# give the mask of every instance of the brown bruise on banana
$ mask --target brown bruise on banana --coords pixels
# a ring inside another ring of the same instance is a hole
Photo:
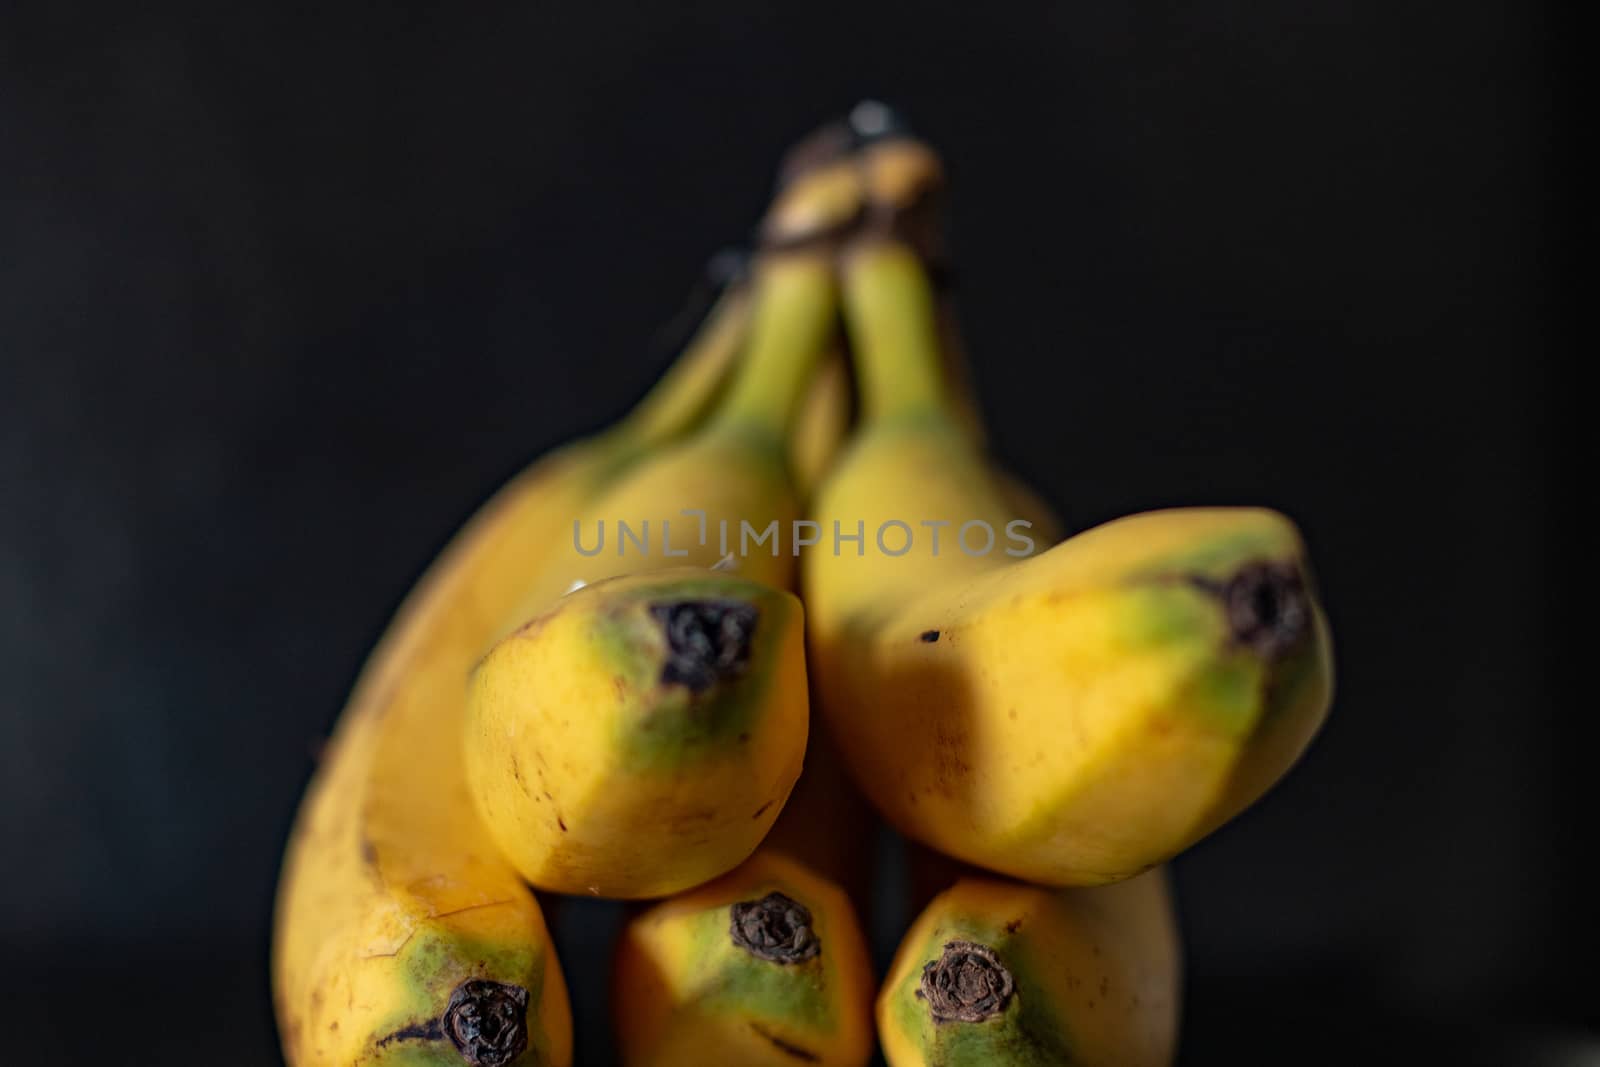
[[[754,605],[734,600],[707,600],[701,599],[652,604],[649,611],[661,626],[667,647],[667,655],[661,669],[660,680],[663,685],[682,685],[696,696],[720,683],[733,680],[743,675],[748,666],[761,611]]]
[[[760,959],[783,965],[798,963],[814,958],[821,953],[821,943],[815,932],[811,913],[806,907],[781,892],[774,891],[759,899],[735,903],[731,906],[730,937],[733,944]]]
[[[925,963],[915,996],[926,1003],[931,1017],[936,1024],[955,1022],[976,1023],[1002,1013],[1015,991],[1014,977],[992,948],[972,941],[953,940],[946,943],[940,958]]]
[[[526,1015],[530,999],[528,990],[520,986],[483,979],[468,979],[456,987],[441,1017],[403,1027],[379,1039],[374,1046],[380,1050],[396,1042],[412,1040],[435,1041],[449,1040],[464,1062],[472,1067],[505,1067],[522,1054],[528,1046]]]

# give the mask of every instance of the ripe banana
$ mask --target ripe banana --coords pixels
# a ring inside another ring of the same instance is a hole
[[[1161,1067],[1173,1061],[1180,1003],[1180,952],[1165,871],[1160,868],[1113,886],[1056,890],[993,879],[964,879],[932,900],[905,935],[876,1003],[880,1040],[890,1067],[991,1067]]]
[[[602,581],[560,599],[552,609],[498,643],[474,673],[469,698],[467,773],[486,826],[530,881],[541,888],[613,898],[660,897],[717,877],[748,857],[783,805],[801,769],[808,716],[800,604],[792,594],[742,578],[698,568],[676,568]]]
[[[1165,860],[1246,806],[1291,766],[1327,714],[1332,659],[1324,619],[1312,594],[1303,545],[1292,523],[1274,512],[1241,508],[1184,509],[1132,516],[1085,532],[1029,560],[1033,545],[952,407],[940,368],[939,328],[928,276],[914,254],[890,237],[860,242],[842,264],[845,312],[865,415],[856,441],[820,492],[814,509],[826,542],[808,553],[804,584],[811,668],[821,710],[860,785],[888,820],[912,837],[980,866],[1051,885],[1091,885],[1127,878]]]
[[[716,881],[653,906],[627,923],[618,945],[613,976],[613,1011],[623,1064],[653,1067],[702,1067],[709,1064],[785,1067],[800,1063],[861,1067],[872,1053],[872,976],[864,939],[848,896],[834,883],[778,851],[764,846],[747,862]]]
[[[419,582],[365,666],[298,816],[280,881],[273,950],[274,998],[286,1058],[293,1067],[347,1067],[354,1064],[562,1065],[572,1061],[567,990],[536,901],[491,844],[467,796],[459,747],[469,669],[496,637],[514,625],[525,597],[552,596],[546,563],[576,509],[620,472],[697,423],[737,354],[747,315],[745,295],[736,290],[725,295],[681,360],[637,408],[613,429],[550,455],[514,480],[474,517]]]
[[[484,662],[473,688],[464,732],[468,789],[501,852],[534,886],[558,892],[628,898],[667,895],[724,873],[750,855],[775,820],[799,772],[807,738],[807,702],[798,603],[760,590],[789,590],[796,582],[792,537],[800,507],[789,471],[788,445],[801,395],[833,338],[838,307],[829,246],[815,240],[761,253],[753,272],[750,335],[740,367],[703,429],[653,455],[573,514],[573,527],[557,551],[556,572],[578,589],[541,622],[505,639]],[[605,578],[677,567],[709,568],[729,557],[744,586],[725,576],[704,581],[723,590],[713,598],[758,610],[750,683],[720,684],[695,694],[661,676],[661,619],[651,628],[639,614],[681,595],[664,592],[647,603],[624,587],[596,586]],[[836,171],[825,168],[798,180],[781,195],[770,216],[820,226],[836,193]],[[609,602],[619,587],[632,614]],[[743,724],[727,731],[703,727],[722,722]]]

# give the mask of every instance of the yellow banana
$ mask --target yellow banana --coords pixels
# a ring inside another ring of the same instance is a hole
[[[859,784],[889,821],[914,838],[980,866],[1051,885],[1089,885],[1127,878],[1172,856],[1258,797],[1294,762],[1324,718],[1331,693],[1331,657],[1325,623],[1311,592],[1303,545],[1292,523],[1274,512],[1245,508],[1188,509],[1135,515],[1080,534],[1031,559],[1032,533],[1016,520],[982,455],[952,409],[941,372],[938,321],[927,275],[914,255],[890,238],[861,243],[843,262],[845,311],[863,404],[863,428],[814,505],[824,541],[807,555],[804,584],[811,666],[820,707]]]
[[[571,1032],[565,984],[534,897],[495,851],[469,802],[459,752],[468,671],[496,637],[514,625],[523,599],[549,588],[547,558],[586,499],[644,455],[694,425],[720,387],[743,334],[747,303],[741,292],[729,292],[679,363],[626,420],[602,435],[559,450],[516,478],[474,517],[419,582],[367,663],[305,799],[289,844],[278,895],[273,954],[274,999],[286,1057],[293,1067],[345,1067],[370,1064],[562,1065],[571,1061]]]
[[[748,857],[783,805],[799,773],[806,743],[808,714],[800,604],[792,594],[732,575],[699,569],[673,568],[604,581],[562,598],[552,609],[498,643],[474,673],[469,701],[467,774],[486,825],[529,880],[541,888],[613,898],[660,897],[719,876]]]
[[[700,1067],[711,1064],[784,1067],[804,1063],[860,1067],[872,1053],[872,976],[864,939],[848,896],[837,885],[777,850],[765,847],[721,879],[650,907],[627,924],[618,945],[613,976],[613,1009],[622,1063],[644,1067]]]
[[[754,649],[769,660],[760,684],[730,684],[693,697],[667,680],[642,688],[650,657],[628,643],[650,627],[606,603],[613,587],[593,584],[611,576],[727,563],[754,586],[736,588],[728,575],[717,578],[724,599],[754,604],[756,586],[788,591],[795,583],[793,532],[800,514],[786,450],[802,392],[833,337],[838,303],[828,247],[819,241],[761,254],[753,271],[750,337],[739,369],[706,426],[682,441],[661,449],[573,515],[572,527],[557,549],[556,574],[578,589],[541,624],[507,637],[484,662],[472,691],[464,732],[468,787],[501,852],[533,885],[558,892],[632,898],[669,894],[723,873],[750,855],[776,818],[800,770],[808,732],[802,642],[797,638],[799,606],[765,594]],[[814,221],[827,213],[805,205],[834,196],[833,170],[821,170],[782,193],[772,215]],[[683,742],[706,722],[743,722],[741,729]],[[573,713],[573,696],[600,702]],[[640,749],[650,747],[649,772],[640,765]],[[535,769],[546,778],[538,788],[528,778]],[[614,651],[602,656],[591,651],[608,642]],[[649,730],[666,739],[651,748]]]
[[[1175,1054],[1180,1000],[1180,952],[1165,871],[1158,869],[1113,886],[1057,890],[991,879],[964,879],[932,900],[905,935],[876,1003],[880,1039],[889,1067],[1163,1067]]]

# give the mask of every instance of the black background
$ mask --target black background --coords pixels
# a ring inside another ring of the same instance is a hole
[[[276,867],[313,751],[397,599],[471,508],[538,452],[615,417],[663,365],[650,339],[678,309],[704,255],[749,231],[784,146],[867,93],[894,101],[949,160],[959,303],[996,451],[1083,526],[1150,505],[1259,502],[1286,509],[1306,529],[1338,640],[1341,688],[1329,727],[1285,785],[1176,864],[1190,957],[1186,1063],[1563,1062],[1597,1023],[1592,891],[1577,863],[1592,834],[1562,593],[1560,455],[1577,409],[1557,354],[1562,25],[1508,2],[969,6],[808,4],[781,15],[732,2],[399,10],[390,5],[70,5],[0,16],[0,660],[1,992],[8,1009],[7,1061],[47,1049],[61,1062],[276,1063],[264,959]]]

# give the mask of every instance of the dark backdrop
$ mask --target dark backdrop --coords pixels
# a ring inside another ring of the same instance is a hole
[[[365,653],[410,582],[471,508],[538,452],[614,417],[663,365],[651,342],[714,247],[748,232],[784,145],[866,93],[896,102],[949,159],[959,300],[996,449],[1082,526],[1154,504],[1260,502],[1286,509],[1307,530],[1339,641],[1340,690],[1333,719],[1298,771],[1263,803],[1176,864],[1191,961],[1187,1062],[1555,1062],[1597,1018],[1588,884],[1577,866],[1592,829],[1562,611],[1556,456],[1570,397],[1556,359],[1558,27],[1527,3],[979,6],[808,4],[785,16],[735,3],[398,8],[390,5],[71,5],[0,15],[0,667],[5,701],[0,726],[0,940],[10,1049],[49,1049],[62,1062],[275,1063],[265,972],[268,914],[280,851],[311,759]]]

